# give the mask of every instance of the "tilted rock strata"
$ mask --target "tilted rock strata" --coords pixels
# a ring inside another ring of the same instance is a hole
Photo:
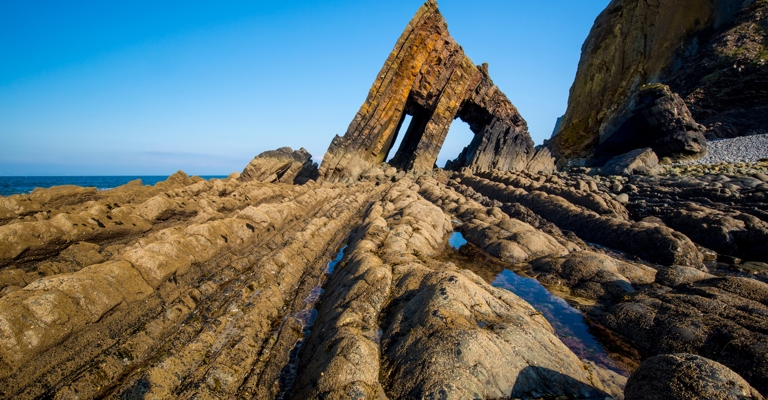
[[[386,160],[391,151],[397,151],[389,164],[401,169],[421,174],[432,170],[451,123],[457,117],[468,123],[475,135],[471,143],[451,165],[453,169],[468,167],[475,170],[500,169],[525,169],[534,155],[533,143],[527,131],[527,125],[514,106],[491,80],[486,65],[476,67],[450,35],[445,21],[440,13],[434,0],[428,0],[418,11],[399,39],[373,84],[366,100],[342,137],[336,136],[324,157],[319,173],[321,177],[334,181],[349,178],[355,179],[373,166]],[[398,150],[392,148],[406,114],[414,116]],[[534,165],[540,168],[548,168],[546,153],[542,154]]]
[[[580,298],[596,300],[592,305],[581,305],[593,321],[626,338],[644,354],[651,355],[681,352],[698,354],[723,364],[739,374],[758,390],[765,392],[766,352],[768,313],[766,309],[768,269],[752,269],[756,279],[728,275],[759,262],[741,263],[735,257],[728,263],[711,264],[722,256],[700,245],[710,240],[725,245],[722,250],[731,252],[728,239],[738,238],[743,249],[737,252],[748,259],[761,259],[764,241],[748,241],[762,237],[765,221],[756,216],[768,207],[764,200],[768,188],[744,184],[727,191],[708,188],[719,176],[682,177],[678,176],[662,177],[607,177],[572,174],[542,175],[538,180],[535,173],[490,172],[475,175],[459,174],[447,181],[447,189],[421,189],[424,196],[447,210],[457,211],[461,205],[475,201],[486,207],[494,206],[545,230],[569,250],[567,255],[542,257],[528,262],[526,268],[543,283]],[[557,182],[561,185],[581,188],[584,192],[628,194],[629,218],[624,222],[613,216],[598,217],[561,197],[533,190],[537,185],[547,191],[544,182]],[[669,265],[641,264],[622,258],[613,252],[606,253],[580,242],[579,238],[625,251],[631,255]],[[666,227],[667,213],[676,213],[678,222],[690,221],[691,228],[674,224]],[[705,252],[709,263],[721,277],[702,271],[701,260]],[[479,248],[487,248],[488,237],[468,235]],[[689,260],[694,268],[681,266],[674,258]],[[707,221],[697,222],[697,215],[711,215]],[[668,263],[656,257],[666,252]],[[690,237],[669,227],[685,230]],[[732,173],[732,182],[740,182]]]
[[[220,391],[227,372],[242,381],[229,390],[236,394],[245,375],[269,339],[275,323],[282,320],[285,313],[305,307],[303,301],[324,269],[325,262],[345,238],[344,228],[377,192],[369,185],[360,185],[357,190],[345,190],[331,185],[279,186],[240,183],[230,180],[204,183],[226,199],[240,199],[227,216],[200,223],[183,220],[121,244],[104,246],[103,254],[111,254],[111,260],[89,266],[72,273],[56,274],[33,281],[21,289],[9,287],[0,299],[3,305],[2,372],[4,395],[24,398],[44,395],[95,397],[108,392],[141,395],[175,396],[183,392]],[[171,189],[170,192],[195,192],[195,184]],[[211,366],[219,362],[228,367],[211,377]],[[207,202],[200,194],[184,198],[188,203]],[[252,202],[245,197],[259,192],[270,194]],[[159,352],[167,355],[158,365],[150,360]],[[233,366],[233,359],[241,359],[249,368]],[[188,385],[184,382],[208,382],[211,386]],[[315,276],[312,285],[299,284]],[[35,268],[35,263],[22,265],[24,269]],[[137,375],[137,367],[148,372]],[[279,205],[269,203],[279,199]]]
[[[492,287],[472,273],[452,265],[428,260],[444,246],[442,239],[450,228],[450,221],[440,209],[420,198],[408,181],[402,181],[390,189],[381,202],[374,205],[356,236],[344,267],[331,278],[314,333],[310,338],[305,359],[310,360],[301,367],[296,398],[326,397],[411,398],[442,396],[448,398],[479,397],[528,396],[543,393],[580,398],[604,396],[601,383],[590,378],[589,369],[554,337],[550,326],[534,309],[511,293]]]
[[[589,157],[598,145],[614,133],[629,116],[634,94],[645,84],[658,83],[669,85],[672,92],[683,98],[695,121],[706,126],[708,137],[730,137],[765,132],[768,127],[765,101],[768,97],[768,71],[765,48],[768,5],[763,1],[721,0],[714,1],[692,0],[669,2],[650,2],[639,0],[612,1],[597,19],[583,46],[577,74],[570,92],[567,111],[558,132],[548,145],[557,157],[571,159]]]
[[[477,176],[464,174],[460,175],[461,183],[488,197],[507,203],[519,202],[560,227],[574,232],[585,240],[627,252],[650,261],[666,265],[687,265],[696,267],[701,265],[702,256],[691,241],[683,235],[669,228],[632,222],[609,216],[602,216],[590,210],[577,206],[558,196],[538,191],[528,192],[523,189],[505,186],[508,181],[502,172],[490,172]]]
[[[736,254],[759,266],[766,189],[741,176],[738,189],[714,188],[716,177],[608,176],[497,171],[473,174],[435,172],[415,180],[384,170],[350,186],[312,181],[299,185],[243,182],[236,178],[206,181],[179,173],[151,188],[135,183],[104,192],[56,187],[31,195],[0,198],[13,217],[4,220],[0,280],[0,394],[15,398],[58,397],[97,398],[173,397],[300,398],[319,396],[417,397],[434,395],[494,397],[515,396],[621,397],[622,377],[577,358],[559,341],[541,315],[515,295],[487,284],[504,268],[535,277],[579,306],[600,329],[619,334],[646,356],[687,351],[707,357],[733,370],[758,390],[764,390],[768,296],[768,274],[738,277]],[[449,231],[457,230],[490,261],[470,271],[446,259]],[[327,275],[326,264],[345,243],[345,256],[330,275],[314,312],[313,303]],[[47,231],[51,234],[27,241],[12,238],[10,232]],[[121,230],[133,220],[141,230]],[[733,265],[712,262],[729,256]],[[703,271],[702,257],[714,271]],[[625,250],[623,255],[599,245]]]

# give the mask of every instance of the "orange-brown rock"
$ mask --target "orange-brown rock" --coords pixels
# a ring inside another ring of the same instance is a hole
[[[386,160],[391,151],[397,151],[389,164],[401,169],[419,174],[432,170],[452,121],[457,117],[468,123],[475,136],[457,159],[449,164],[452,169],[468,167],[474,170],[524,170],[534,155],[533,143],[528,133],[526,123],[517,110],[489,77],[487,63],[476,67],[448,32],[447,25],[434,0],[428,0],[418,11],[399,39],[372,86],[368,96],[343,137],[335,136],[322,162],[320,176],[330,180],[338,180],[349,177],[355,179],[373,166]],[[413,116],[399,149],[392,149],[406,114]]]

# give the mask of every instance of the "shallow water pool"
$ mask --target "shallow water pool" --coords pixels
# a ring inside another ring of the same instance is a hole
[[[542,314],[553,327],[556,334],[566,346],[574,352],[580,358],[594,362],[599,365],[622,374],[627,374],[609,356],[605,349],[590,332],[581,312],[571,306],[563,299],[556,296],[551,293],[535,279],[521,276],[510,270],[503,270],[491,284],[495,287],[505,289],[515,294],[526,301]]]

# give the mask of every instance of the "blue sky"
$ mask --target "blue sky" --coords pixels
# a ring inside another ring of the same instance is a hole
[[[257,153],[283,146],[304,147],[319,160],[335,134],[343,135],[400,34],[423,0],[240,1],[202,1],[60,2],[31,0],[0,3],[0,175],[114,175],[169,174],[181,169],[191,174],[225,174],[241,170]],[[610,0],[553,0],[545,2],[514,0],[437,0],[452,35],[476,64],[489,62],[491,78],[520,110],[537,145],[550,135],[557,117],[564,113],[583,42],[593,22]],[[472,138],[467,125],[455,120],[437,163],[456,156]]]

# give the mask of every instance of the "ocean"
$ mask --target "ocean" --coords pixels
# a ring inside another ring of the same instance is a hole
[[[133,180],[140,179],[144,185],[153,185],[158,182],[166,180],[168,175],[161,176],[0,176],[0,196],[9,196],[15,194],[24,194],[29,193],[37,187],[44,188],[63,185],[75,185],[85,187],[95,187],[100,190],[105,190],[117,187],[125,184]],[[217,178],[219,179],[226,178],[226,175],[203,175],[202,178],[207,179]]]

